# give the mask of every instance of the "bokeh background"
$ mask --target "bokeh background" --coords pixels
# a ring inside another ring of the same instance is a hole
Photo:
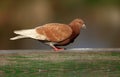
[[[9,38],[14,36],[16,35],[12,32],[15,30],[33,28],[47,23],[56,22],[68,24],[74,19],[76,18],[80,18],[84,20],[86,25],[87,25],[87,29],[86,30],[82,30],[80,35],[75,41],[75,42],[65,47],[68,48],[119,48],[120,46],[120,0],[0,0],[0,48],[1,50],[8,49],[49,49],[50,47],[41,43],[41,42],[31,39],[23,39],[14,41],[10,41]]]

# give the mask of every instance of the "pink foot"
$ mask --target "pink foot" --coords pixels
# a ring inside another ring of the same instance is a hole
[[[62,48],[55,47],[54,50],[54,51],[58,52],[66,49]]]

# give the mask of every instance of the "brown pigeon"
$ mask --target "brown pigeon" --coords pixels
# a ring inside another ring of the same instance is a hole
[[[50,23],[37,27],[33,29],[19,30],[14,31],[15,34],[18,34],[18,36],[11,38],[10,39],[10,40],[14,40],[24,38],[30,38],[38,40],[45,43],[46,44],[52,47],[55,51],[64,50],[64,48],[59,48],[55,46],[61,46],[66,45],[74,41],[75,38],[80,34],[80,30],[83,28],[87,28],[86,27],[83,20],[79,19],[74,19],[71,23],[67,25],[68,24],[54,23]]]

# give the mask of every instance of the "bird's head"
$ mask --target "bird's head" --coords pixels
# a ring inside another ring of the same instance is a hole
[[[86,26],[83,20],[81,19],[74,19],[70,24],[71,26],[76,25],[83,29],[86,29]]]

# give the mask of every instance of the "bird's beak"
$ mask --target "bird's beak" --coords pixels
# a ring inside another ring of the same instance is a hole
[[[86,29],[86,25],[84,23],[82,26],[82,29]]]

